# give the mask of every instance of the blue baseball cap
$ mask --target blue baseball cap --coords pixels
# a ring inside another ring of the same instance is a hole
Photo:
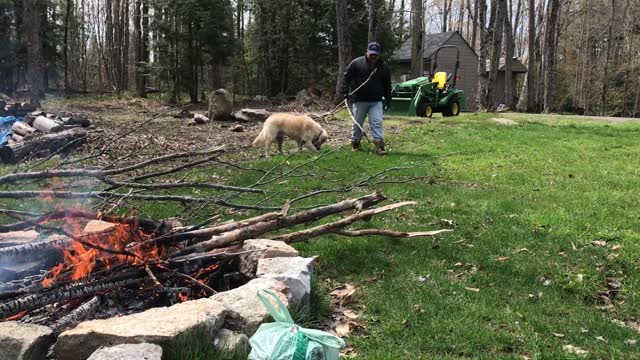
[[[372,42],[368,44],[367,49],[367,54],[373,54],[378,55],[382,52],[380,44],[377,42]]]

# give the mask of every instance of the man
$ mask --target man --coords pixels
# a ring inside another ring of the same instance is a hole
[[[350,100],[353,104],[353,111],[356,122],[361,125],[352,124],[352,150],[357,152],[360,148],[360,142],[363,134],[361,128],[367,115],[368,117],[376,153],[382,155],[386,154],[383,137],[383,108],[387,108],[391,99],[391,83],[390,72],[387,66],[380,57],[381,47],[376,41],[368,44],[366,54],[353,60],[347,67],[343,75],[342,92],[345,99]],[[384,96],[385,102],[384,107],[382,100]]]

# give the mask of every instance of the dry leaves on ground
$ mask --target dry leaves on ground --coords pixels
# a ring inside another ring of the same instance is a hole
[[[572,345],[564,345],[563,348],[564,351],[569,353],[578,355],[585,356],[588,354],[588,351]]]

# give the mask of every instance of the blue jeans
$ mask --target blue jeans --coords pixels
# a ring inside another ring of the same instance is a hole
[[[373,102],[353,102],[353,111],[355,120],[363,127],[365,118],[368,113],[371,133],[374,140],[381,140],[383,137],[383,130],[382,126],[383,120],[383,106],[381,101],[377,101]],[[359,141],[362,136],[362,130],[354,124],[352,124],[352,140]]]

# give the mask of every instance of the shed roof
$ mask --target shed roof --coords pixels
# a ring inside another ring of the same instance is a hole
[[[438,48],[446,44],[454,35],[461,36],[456,30],[451,32],[446,32],[430,34],[426,34],[424,37],[423,50],[424,59],[429,59]],[[391,61],[397,61],[402,62],[411,60],[412,41],[410,37],[402,45],[391,57]],[[470,49],[475,52],[469,45]]]
[[[527,69],[523,63],[516,57],[515,56],[512,60],[512,72],[515,73],[526,73]],[[504,71],[505,69],[505,58],[500,58],[498,71]],[[487,69],[485,70],[489,71],[490,69],[490,65],[491,64],[487,63]]]

